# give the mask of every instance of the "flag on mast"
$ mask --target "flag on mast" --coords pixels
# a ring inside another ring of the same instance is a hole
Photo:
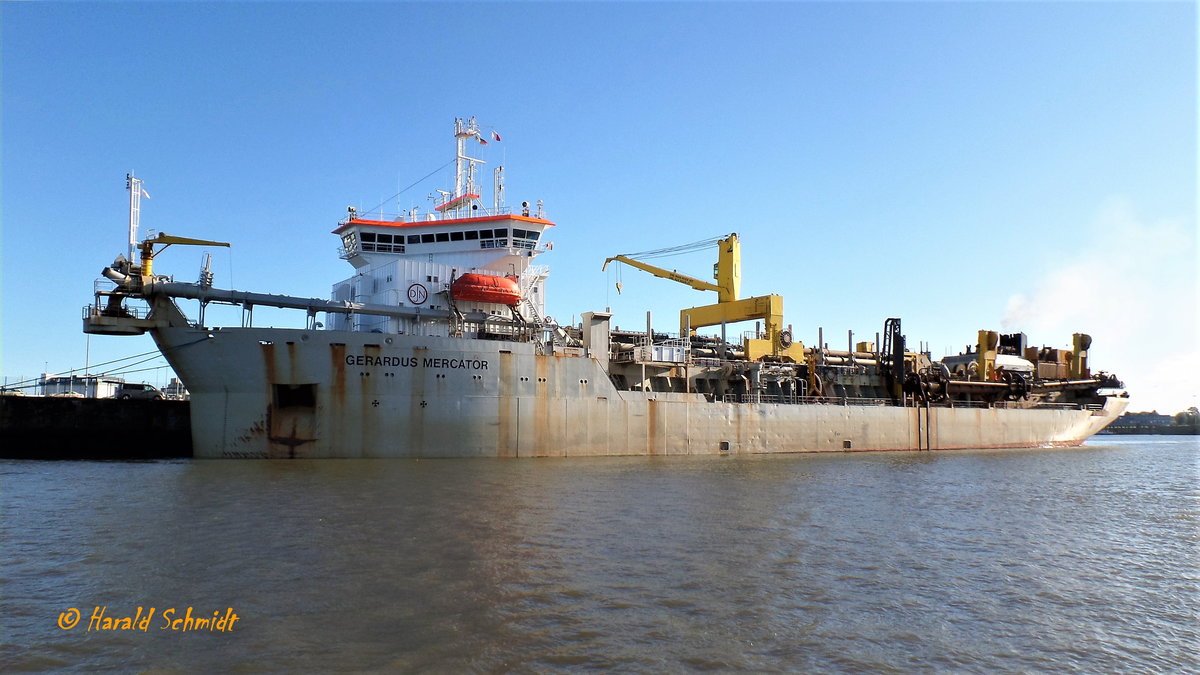
[[[140,188],[140,192],[142,196],[148,199],[151,198],[149,194],[144,188]]]
[[[491,131],[492,138],[496,141],[500,141],[502,140],[500,134],[494,130]]]

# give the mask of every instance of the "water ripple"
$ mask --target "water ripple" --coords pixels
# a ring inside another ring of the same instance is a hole
[[[4,601],[0,670],[173,670],[630,671],[1106,672],[1200,670],[1200,494],[1195,441],[1131,437],[1101,439],[1082,449],[776,457],[630,458],[569,461],[413,461],[72,463],[0,462],[0,597]],[[171,635],[169,631],[102,633],[57,628],[58,613],[77,606],[88,616],[95,605],[130,614],[137,606],[235,608],[244,621],[230,634]]]

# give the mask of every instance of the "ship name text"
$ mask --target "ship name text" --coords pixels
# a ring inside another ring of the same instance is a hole
[[[385,356],[377,356],[362,354],[345,356],[345,364],[352,366],[367,366],[401,368],[415,368],[419,365],[424,368],[445,369],[487,370],[489,363],[486,359],[453,358]]]

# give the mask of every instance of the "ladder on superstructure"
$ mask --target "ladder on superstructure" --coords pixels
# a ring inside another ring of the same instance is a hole
[[[520,289],[521,300],[518,304],[511,307],[515,321],[530,333],[530,337],[535,343],[536,354],[545,354],[545,346],[541,338],[541,333],[545,325],[545,321],[530,298],[530,291],[535,281],[531,282]]]
[[[466,322],[466,319],[458,308],[453,296],[452,288],[457,276],[453,272],[450,281],[445,292],[445,296],[450,310],[449,325],[449,337],[453,337],[462,338]]]

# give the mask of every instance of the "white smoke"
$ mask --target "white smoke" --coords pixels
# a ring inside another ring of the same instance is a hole
[[[1200,389],[1200,351],[1197,347],[1197,267],[1194,225],[1178,219],[1143,222],[1126,200],[1112,199],[1101,208],[1090,226],[1062,232],[1051,245],[1062,255],[1028,290],[1009,297],[1001,325],[1005,330],[1026,332],[1035,343],[1042,336],[1069,336],[1075,332],[1089,333],[1094,339],[1089,358],[1094,372],[1101,369],[1121,376],[1131,394],[1130,411],[1155,410],[1168,415],[1198,404]],[[1046,346],[1070,347],[1066,342]]]

